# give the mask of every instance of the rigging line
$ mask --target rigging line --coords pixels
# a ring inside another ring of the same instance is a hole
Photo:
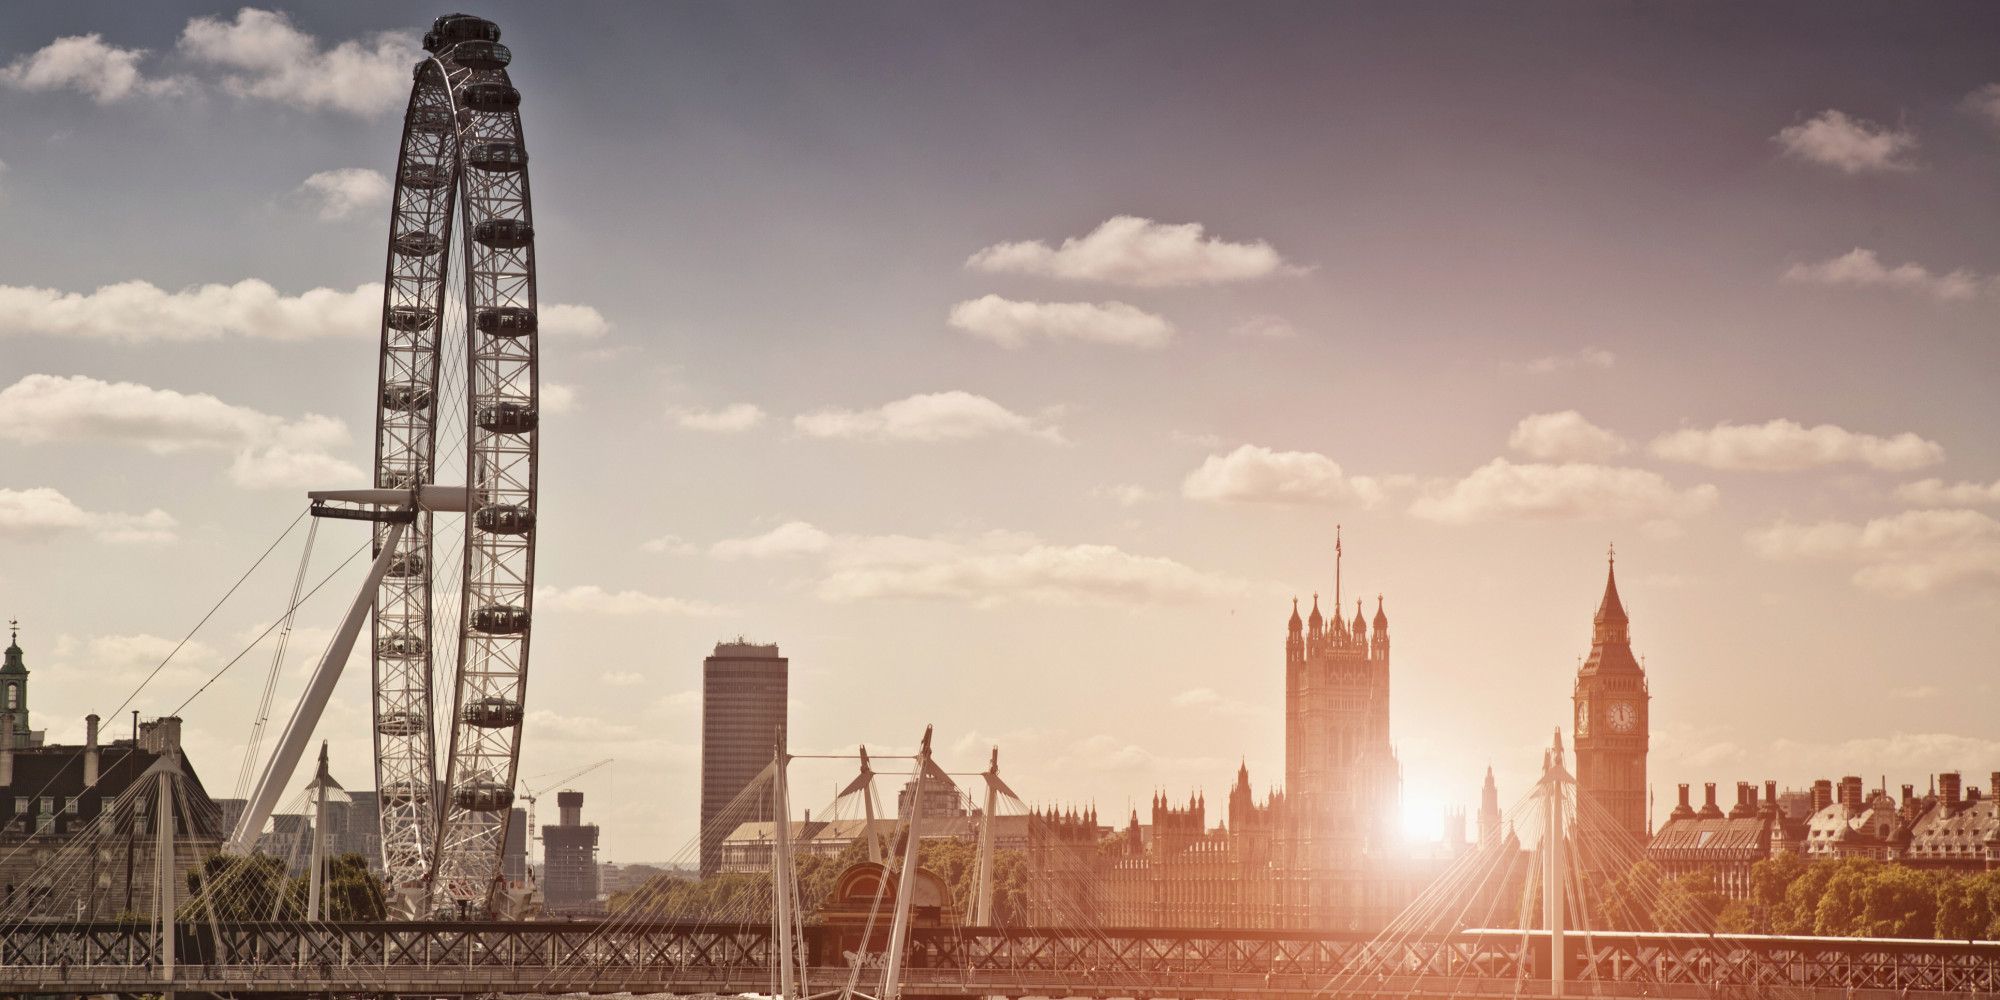
[[[254,763],[258,756],[277,682],[293,628],[293,622],[313,550],[319,521],[315,519],[310,524],[284,618],[284,627],[280,635],[252,729],[235,789],[235,798],[246,798],[254,773]]]
[[[202,694],[231,667],[245,657],[259,643],[282,623],[284,619],[275,621],[256,637],[240,652],[223,665],[170,713],[176,716]],[[308,591],[298,603],[302,604],[310,599],[359,555],[373,544],[372,538],[359,545],[339,564]]]
[[[309,506],[301,512],[237,580],[161,661],[106,718],[114,717],[124,710],[209,620],[289,534],[310,512]]]

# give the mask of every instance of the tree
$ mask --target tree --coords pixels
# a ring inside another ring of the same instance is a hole
[[[309,895],[308,876],[289,877],[284,861],[268,855],[235,856],[216,853],[205,860],[199,869],[186,875],[190,897],[186,912],[193,918],[206,918],[212,905],[217,919],[230,921],[299,920],[305,917]],[[364,921],[384,919],[387,911],[385,890],[381,880],[374,875],[363,856],[352,852],[329,858],[327,879],[324,886],[325,919],[332,921]]]
[[[1938,938],[1957,940],[1990,940],[2000,937],[2000,869],[1940,880],[1935,891],[1937,904],[1935,933]]]
[[[1717,929],[1719,918],[1728,899],[1718,887],[1714,875],[1708,870],[1699,870],[1670,878],[1661,883],[1659,895],[1654,903],[1652,914],[1655,928],[1664,931],[1708,933]]]

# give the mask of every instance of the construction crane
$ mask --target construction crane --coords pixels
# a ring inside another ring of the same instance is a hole
[[[530,882],[536,881],[536,845],[540,836],[535,817],[535,807],[539,797],[549,791],[614,762],[612,757],[595,762],[555,780],[546,783],[539,789],[527,789],[524,784],[521,799],[526,804],[527,838],[527,865]]]

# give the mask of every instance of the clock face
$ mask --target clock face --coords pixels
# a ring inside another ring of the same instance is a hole
[[[1608,722],[1613,730],[1620,733],[1629,732],[1635,729],[1638,723],[1638,713],[1634,705],[1628,702],[1617,702],[1610,706],[1607,716]]]
[[[1575,734],[1579,736],[1588,736],[1590,729],[1590,719],[1589,704],[1587,700],[1577,702],[1575,726]]]

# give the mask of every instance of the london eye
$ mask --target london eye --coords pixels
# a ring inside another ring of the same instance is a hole
[[[516,778],[532,620],[539,410],[534,232],[519,96],[506,71],[512,57],[493,21],[458,13],[437,19],[423,41],[429,57],[418,63],[403,126],[392,200],[381,326],[374,476],[377,489],[412,490],[414,519],[397,531],[388,522],[375,525],[377,552],[393,546],[376,591],[372,655],[376,780],[380,796],[382,857],[389,882],[413,910],[484,907],[502,878],[502,856]],[[464,482],[464,500],[429,504],[427,487],[440,482]]]

